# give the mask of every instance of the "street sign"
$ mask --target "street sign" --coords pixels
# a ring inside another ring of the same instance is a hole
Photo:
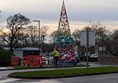
[[[89,46],[95,46],[95,31],[89,31],[88,29],[88,42]],[[87,46],[87,31],[81,31],[80,34],[80,45],[83,46]]]

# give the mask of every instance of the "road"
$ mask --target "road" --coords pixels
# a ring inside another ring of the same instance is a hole
[[[44,69],[35,69],[21,70],[12,70],[4,71],[0,71],[0,83],[118,83],[118,73],[114,74],[108,74],[100,75],[88,76],[74,77],[70,78],[66,78],[52,79],[42,80],[44,79],[34,79],[36,80],[30,79],[20,79],[8,78],[7,75],[14,72],[21,72],[25,71],[23,72],[28,71],[34,71],[41,70],[39,71],[44,70],[53,70],[57,69],[55,70],[60,69],[67,69],[69,68],[48,68]],[[91,67],[101,66],[105,66],[106,65],[102,65],[91,63]],[[79,67],[73,67],[69,69],[78,68]],[[82,66],[81,68],[83,68]]]
[[[0,76],[2,76],[1,78],[0,79],[0,83],[118,83],[118,73],[114,74],[108,74],[100,75],[88,76],[74,77],[70,78],[66,78],[52,79],[43,80],[41,79],[34,79],[36,80],[30,79],[17,79],[5,77],[7,75],[9,75],[7,74],[15,71],[0,71]],[[1,75],[5,75],[3,76]]]
[[[118,83],[118,74],[104,74],[106,75],[101,75],[87,76],[75,77],[71,78],[67,78],[57,79],[57,81],[61,81],[63,83]]]

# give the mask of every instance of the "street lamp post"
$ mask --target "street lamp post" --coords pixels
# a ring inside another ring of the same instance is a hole
[[[40,55],[42,53],[42,49],[40,45],[41,44],[40,40],[41,42],[40,35],[40,20],[33,20],[33,21],[38,23],[39,33],[39,45]]]
[[[87,34],[86,35],[87,38],[86,45],[87,43],[86,48],[86,54],[87,52],[86,57],[86,62],[87,68],[88,70],[89,63],[88,56],[89,44],[89,28],[87,28],[86,31]]]
[[[1,10],[0,12],[0,19],[1,17]]]

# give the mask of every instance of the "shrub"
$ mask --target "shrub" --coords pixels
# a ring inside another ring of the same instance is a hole
[[[1,48],[0,49],[0,66],[10,66],[11,64],[11,56],[13,56],[13,53],[10,52]]]

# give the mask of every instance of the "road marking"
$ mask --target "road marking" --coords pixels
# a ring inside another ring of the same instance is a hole
[[[0,80],[0,83],[7,83],[16,81],[20,80],[18,81],[22,80],[20,79],[8,78],[9,79]],[[23,83],[46,83],[44,82],[20,82]]]
[[[8,78],[10,79],[5,79],[0,81],[0,83],[12,82],[15,81],[20,80],[18,79]]]
[[[41,82],[48,83],[63,83],[52,79],[49,80],[41,80]]]
[[[23,83],[46,83],[44,82],[20,82]]]
[[[63,83],[52,79],[49,80],[41,80],[38,82],[20,82],[23,83]],[[15,81],[19,81],[23,79],[19,79],[9,78],[8,79],[0,80],[0,83],[9,83],[10,82],[11,83]]]

